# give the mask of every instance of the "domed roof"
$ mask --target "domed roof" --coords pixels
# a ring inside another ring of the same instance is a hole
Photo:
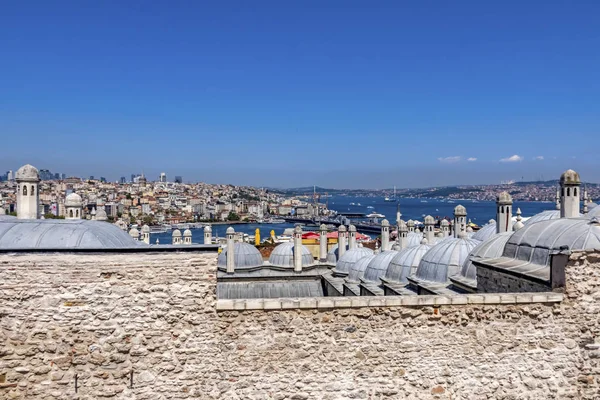
[[[148,225],[143,225],[141,231],[143,233],[150,233],[150,229]]]
[[[261,254],[255,246],[244,242],[236,242],[234,245],[234,265],[235,269],[248,269],[258,267],[263,264],[263,259]],[[219,268],[226,269],[227,263],[227,247],[218,256],[217,264]]]
[[[20,181],[40,181],[39,172],[37,168],[29,164],[26,164],[17,170],[15,176],[15,180]]]
[[[540,265],[549,265],[551,252],[565,247],[571,250],[586,250],[595,249],[600,250],[600,225],[596,219],[589,220],[585,219],[564,218],[544,221],[532,224],[527,224],[510,237],[504,249],[503,256],[529,262]]]
[[[184,237],[192,237],[192,234],[191,230],[187,229],[186,229],[183,234]]]
[[[65,207],[82,207],[82,199],[80,195],[74,192],[68,195],[65,200]]]
[[[467,215],[466,208],[460,204],[456,206],[454,210],[454,215],[457,216],[465,216]]]
[[[369,263],[364,273],[363,279],[366,280],[379,283],[379,278],[384,276],[388,268],[391,261],[398,253],[397,251],[390,250],[384,251],[376,255]]]
[[[448,226],[448,227],[450,226],[450,222],[446,219],[442,219],[441,223],[439,224],[442,226]]]
[[[402,283],[407,283],[407,277],[414,274],[424,254],[433,247],[432,245],[426,244],[422,244],[401,250],[391,261],[384,277],[390,280]]]
[[[116,226],[116,225],[85,220],[60,220],[56,219],[34,220],[10,218],[2,217],[0,221],[0,249],[93,249],[135,247],[142,245]]]
[[[347,280],[350,282],[359,282],[359,280],[363,278],[365,271],[369,264],[376,256],[376,254],[371,254],[360,259],[355,263],[351,266],[349,274]]]
[[[423,238],[423,234],[419,232],[410,232],[407,234],[406,241],[406,248],[420,245],[420,243]]]
[[[482,227],[478,231],[473,234],[472,239],[480,241],[485,241],[495,234],[497,230],[496,221],[492,220],[490,220],[490,222]]]
[[[448,282],[448,277],[459,273],[460,269],[466,258],[479,242],[470,238],[453,238],[441,242],[430,249],[422,258],[415,274],[417,278],[428,281],[443,283]]]
[[[564,184],[580,184],[581,182],[580,177],[578,173],[571,169],[570,169],[566,171],[561,175],[560,180],[561,185]]]
[[[129,236],[131,236],[133,238],[138,238],[140,235],[140,233],[138,229],[136,228],[132,228],[129,232]]]
[[[328,264],[333,264],[334,266],[337,262],[339,257],[339,252],[338,247],[339,249],[339,244],[335,244],[328,252],[327,254],[326,261]],[[346,251],[348,251],[348,243],[346,246]]]
[[[406,232],[408,229],[406,222],[402,220],[400,220],[399,225],[399,230],[403,232]]]
[[[531,217],[524,222],[524,225],[527,226],[534,223],[542,221],[556,219],[560,219],[560,210],[547,210],[539,213]]]
[[[175,237],[181,237],[182,235],[181,231],[178,229],[176,229],[172,231],[172,236]]]
[[[424,224],[427,225],[431,225],[435,224],[435,220],[431,215],[427,215],[424,219]]]
[[[356,247],[356,248],[346,251],[339,259],[336,264],[336,271],[341,272],[349,273],[350,269],[358,260],[362,258],[373,254],[373,250],[363,247]]]
[[[294,242],[287,242],[276,246],[271,255],[269,259],[270,264],[277,266],[284,267],[294,267],[293,251],[294,251]],[[302,245],[301,247],[302,251],[302,265],[307,266],[313,264],[314,260],[312,255],[310,251],[306,247]]]
[[[477,276],[476,269],[472,262],[472,259],[497,258],[501,256],[504,250],[506,244],[513,232],[509,232],[511,231],[493,235],[485,241],[476,246],[462,264],[460,275],[469,279],[476,280]]]
[[[586,217],[590,219],[596,217],[600,217],[600,207],[594,207],[591,209],[589,209],[588,214],[587,212]]]
[[[208,233],[213,231],[212,230],[212,229],[210,225],[208,225],[204,227],[204,232]]]
[[[497,202],[503,204],[512,204],[513,200],[511,195],[506,191],[502,191],[497,197]]]

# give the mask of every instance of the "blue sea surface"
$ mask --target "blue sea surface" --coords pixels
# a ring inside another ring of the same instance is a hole
[[[467,218],[480,226],[485,224],[491,219],[496,219],[496,202],[486,201],[456,200],[424,199],[402,198],[395,202],[386,202],[383,198],[344,196],[333,196],[327,199],[329,209],[341,212],[350,212],[368,214],[375,212],[384,215],[393,226],[396,221],[396,214],[397,204],[399,204],[403,220],[413,219],[422,222],[424,215],[431,215],[436,218],[452,218],[454,208],[461,203],[467,210]],[[271,230],[274,230],[276,235],[281,235],[286,228],[293,228],[294,224],[287,223],[279,224],[233,224],[234,230],[254,236],[256,228],[260,229],[261,239],[269,236]],[[514,202],[513,207],[513,215],[516,215],[517,207],[521,209],[523,217],[529,217],[545,210],[551,210],[555,208],[554,202]],[[151,243],[154,244],[158,238],[161,244],[169,244],[172,240],[171,232],[151,234]],[[225,237],[225,232],[229,225],[212,225],[212,235],[218,237]],[[203,243],[203,229],[192,229],[192,243]],[[305,227],[304,231],[317,230],[317,227]],[[365,233],[373,238],[378,235],[371,233]]]

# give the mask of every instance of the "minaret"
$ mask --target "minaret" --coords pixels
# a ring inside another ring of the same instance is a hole
[[[586,215],[588,214],[588,204],[589,200],[587,191],[587,187],[586,185],[584,189],[583,200],[583,214]]]
[[[415,224],[413,220],[408,220],[407,222],[408,232],[410,233],[415,231]]]
[[[227,250],[226,257],[226,272],[229,274],[233,274],[235,271],[235,244],[234,240],[235,232],[233,227],[228,227],[226,231]]]
[[[210,245],[212,242],[212,229],[210,225],[206,225],[204,229],[204,244],[206,245]]]
[[[294,272],[302,272],[302,236],[303,232],[301,226],[296,226],[294,230],[294,234],[293,239],[294,241],[293,256]]]
[[[427,243],[433,244],[435,241],[435,236],[434,227],[435,221],[433,217],[429,215],[427,215],[424,219],[424,236],[427,241]]]
[[[398,202],[397,206],[396,217],[396,226],[398,227],[400,223],[402,215],[400,211],[400,205]]]
[[[39,181],[40,183],[39,171],[31,165],[28,164],[21,167],[15,174],[15,178],[17,185],[17,218],[22,219],[39,219]]]
[[[355,248],[356,248],[356,228],[354,225],[350,225],[348,229],[349,238],[349,242],[348,249],[351,250]]]
[[[496,226],[496,233],[501,233],[513,230],[511,224],[512,218],[512,210],[513,200],[511,196],[508,192],[504,191],[497,196],[496,207],[497,205]]]
[[[183,244],[186,245],[191,245],[192,243],[192,234],[191,230],[187,229],[186,229],[183,234]]]
[[[174,245],[178,245],[182,244],[182,235],[180,230],[179,229],[175,229],[172,233],[172,244]]]
[[[150,229],[148,225],[144,225],[142,228],[142,241],[147,244],[150,244]]]
[[[389,243],[389,227],[390,225],[388,220],[384,219],[381,224],[381,243],[382,241],[381,252],[390,250]]]
[[[560,182],[561,190],[560,188],[561,200],[560,207],[561,218],[575,218],[580,216],[579,212],[580,208],[580,194],[579,192],[581,183],[580,178],[578,173],[572,170],[567,170],[561,175]]]
[[[461,205],[457,205],[454,210],[454,237],[459,238],[461,232],[466,234],[467,213],[465,207]]]
[[[319,261],[322,263],[326,262],[327,254],[327,234],[328,232],[327,227],[325,224],[321,224],[319,231],[320,234],[319,239]]]
[[[557,189],[556,196],[556,210],[560,210],[561,208],[561,202],[560,189]]]
[[[401,249],[402,249],[406,248],[407,244],[407,239],[408,229],[406,223],[403,221],[401,219],[398,228],[398,242]]]
[[[339,260],[342,257],[346,250],[346,233],[347,231],[345,226],[344,225],[340,225],[338,229],[338,255],[337,259]]]

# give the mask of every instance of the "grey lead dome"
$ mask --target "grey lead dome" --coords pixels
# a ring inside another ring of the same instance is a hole
[[[275,247],[269,259],[270,264],[276,266],[285,267],[289,267],[293,268],[294,264],[293,260],[294,244],[293,242],[286,242],[288,243],[283,243]],[[307,266],[313,264],[314,260],[312,255],[308,249],[303,245],[301,246],[302,256],[302,265]]]
[[[263,259],[258,249],[250,244],[242,242],[238,242],[234,244],[234,265],[236,269],[246,269],[258,267],[263,264]],[[227,247],[218,255],[217,266],[222,269],[226,269],[227,263]]]

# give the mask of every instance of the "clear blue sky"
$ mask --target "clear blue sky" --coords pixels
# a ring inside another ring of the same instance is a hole
[[[0,170],[5,171],[26,163],[78,176],[101,175],[113,180],[142,170],[152,179],[164,170],[169,176],[184,175],[184,180],[289,187],[310,185],[371,188],[493,182],[510,179],[556,178],[566,168],[578,169],[586,181],[600,181],[599,141],[600,111],[600,1],[592,1],[274,1],[23,1],[3,2],[0,17]]]

